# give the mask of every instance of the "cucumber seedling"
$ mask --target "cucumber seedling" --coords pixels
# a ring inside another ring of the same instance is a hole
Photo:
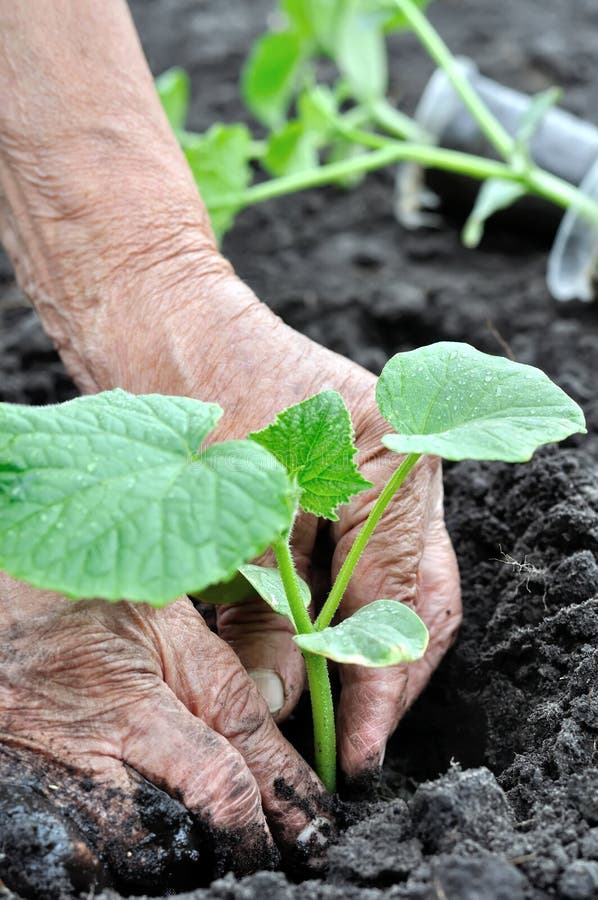
[[[236,215],[250,205],[321,185],[356,186],[366,173],[407,161],[467,176],[482,182],[474,207],[462,233],[467,247],[475,247],[481,240],[486,220],[530,193],[566,209],[573,206],[590,223],[598,223],[598,204],[581,190],[535,164],[529,145],[550,106],[557,102],[560,92],[553,87],[532,98],[513,135],[509,133],[473,88],[463,70],[424,13],[429,0],[279,0],[270,31],[259,37],[251,50],[241,75],[241,92],[245,105],[266,133],[257,140],[245,123],[216,123],[202,135],[185,129],[190,91],[188,75],[180,68],[172,68],[157,78],[156,87],[167,116],[179,140],[208,211],[217,236],[221,237],[233,225]],[[498,158],[494,159],[435,146],[434,140],[415,120],[398,109],[389,95],[388,34],[410,31],[446,77]],[[334,73],[326,82],[317,77],[321,70]],[[254,180],[258,168],[268,177]]]
[[[413,662],[425,654],[428,638],[426,627],[413,610],[392,598],[370,598],[364,607],[338,624],[332,624],[356,565],[385,510],[423,454],[435,454],[449,460],[482,459],[514,462],[528,460],[538,446],[586,430],[581,409],[540,370],[480,352],[463,343],[440,343],[394,356],[386,365],[375,388],[378,408],[393,430],[381,440],[386,448],[397,454],[397,467],[373,504],[320,611],[315,615],[308,586],[296,574],[291,547],[292,525],[299,510],[334,521],[339,507],[373,486],[357,471],[350,415],[339,393],[328,389],[281,412],[271,425],[245,439],[202,446],[223,412],[216,404],[159,395],[136,396],[117,390],[41,408],[0,403],[0,566],[17,578],[73,598],[140,601],[161,607],[183,594],[195,594],[240,576],[279,614],[290,618],[306,664],[313,713],[316,768],[327,789],[335,789],[336,763],[334,711],[326,660],[375,667]],[[259,567],[249,562],[269,546],[274,550],[278,568]],[[219,591],[226,600],[226,583]]]

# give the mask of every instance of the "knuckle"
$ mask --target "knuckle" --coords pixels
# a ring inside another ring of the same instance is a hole
[[[240,664],[236,663],[228,669],[220,688],[218,708],[214,723],[216,730],[229,739],[244,737],[253,735],[265,726],[269,719],[269,712],[257,689]]]
[[[250,824],[260,818],[262,814],[260,793],[257,784],[246,767],[241,755],[231,747],[228,753],[214,762],[212,770],[208,772],[204,771],[202,778],[193,791],[194,796],[190,798],[190,808],[198,808],[207,807],[213,826],[226,828],[233,826],[239,828]]]

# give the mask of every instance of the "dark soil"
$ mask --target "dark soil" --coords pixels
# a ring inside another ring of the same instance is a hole
[[[465,614],[460,640],[390,744],[380,795],[364,820],[350,827],[330,853],[330,869],[324,878],[295,884],[280,872],[261,872],[238,881],[232,875],[184,896],[198,900],[409,898],[416,900],[536,900],[552,897],[576,900],[598,898],[598,436],[598,305],[555,304],[543,284],[547,242],[541,231],[493,229],[476,253],[460,247],[455,210],[447,210],[446,226],[437,231],[406,233],[392,220],[391,174],[373,176],[353,193],[313,192],[245,212],[224,245],[240,274],[293,326],[377,372],[391,353],[440,339],[465,340],[488,352],[511,352],[517,360],[541,366],[583,405],[590,435],[538,453],[530,465],[457,464],[446,472],[447,518],[462,568]],[[491,3],[487,0],[445,0],[434,7],[433,16],[454,49],[477,58],[486,74],[530,92],[561,83],[568,107],[598,122],[598,70],[595,53],[598,11],[592,0]],[[241,3],[230,0],[134,0],[132,7],[154,72],[176,63],[187,66],[194,79],[193,127],[241,116],[235,78],[252,35],[262,28],[271,0]],[[38,403],[65,399],[75,392],[33,315],[15,287],[7,263],[0,262],[0,395],[3,400]],[[394,83],[412,105],[431,68],[410,37],[395,40]]]

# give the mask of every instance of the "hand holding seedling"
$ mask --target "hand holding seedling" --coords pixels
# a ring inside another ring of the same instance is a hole
[[[0,73],[2,96],[20,100],[0,106],[2,236],[26,289],[78,384],[87,392],[119,386],[138,393],[159,392],[220,402],[228,414],[212,438],[240,438],[268,424],[280,410],[326,388],[340,390],[352,413],[365,476],[380,489],[391,457],[378,443],[385,428],[374,405],[374,377],[290,330],[271,314],[235,276],[215,247],[200,198],[160,107],[124,4],[82,11],[60,2],[46,6],[33,23],[23,7],[4,3]],[[33,673],[42,686],[35,650],[43,642],[59,641],[69,665],[66,687],[45,694],[32,764],[43,781],[51,758],[56,764],[51,783],[68,788],[67,764],[76,767],[79,777],[98,762],[87,728],[79,728],[81,699],[92,721],[97,717],[108,752],[100,783],[126,791],[107,818],[101,812],[103,793],[92,792],[99,819],[98,829],[87,829],[86,839],[109,849],[108,859],[118,868],[121,850],[132,843],[126,810],[138,808],[133,784],[128,778],[120,718],[125,705],[132,715],[137,694],[125,672],[121,684],[123,706],[112,721],[103,711],[112,705],[111,680],[116,658],[110,653],[93,655],[95,686],[92,707],[85,698],[88,668],[70,606],[48,617],[44,598],[25,586],[12,584],[0,598],[6,652],[14,661],[11,682],[3,685],[2,743],[25,764],[24,735],[31,730],[30,712],[21,708],[13,686]],[[431,630],[430,668],[442,654],[458,622],[458,580],[442,519],[438,465],[422,465],[384,526],[387,538],[376,539],[355,576],[348,598],[353,608],[383,594],[413,600],[420,575],[419,607]],[[269,699],[278,720],[287,716],[304,688],[304,665],[289,622],[260,602],[219,610],[219,633],[264,688],[264,671],[276,673]],[[341,764],[351,776],[378,765],[385,741],[407,703],[406,674],[393,668],[383,673],[346,667],[339,716]],[[170,647],[185,639],[190,629],[173,625],[174,613],[117,607],[103,610],[100,633],[120,648],[120,618],[127,624],[130,651],[155,666],[168,622]],[[317,821],[321,809],[305,796],[310,780],[296,755],[272,766],[269,791],[279,775],[298,788],[276,833],[293,846],[305,826],[295,810],[303,805]],[[371,503],[375,490],[341,509],[333,530],[336,569]],[[206,734],[223,714],[221,699],[210,695],[203,729],[172,686],[152,675],[161,695],[180,710],[180,722]],[[184,764],[168,742],[172,724],[157,711],[154,723],[164,757],[154,757],[154,782],[173,787],[173,766]],[[300,574],[308,579],[318,522],[313,516],[301,516],[295,527],[295,552]],[[255,697],[246,681],[225,712],[230,733],[245,733]],[[243,792],[223,818],[209,790],[192,808],[222,823],[248,819]],[[28,609],[26,639],[17,660],[10,624],[18,609]],[[240,683],[236,660],[216,638],[211,646],[230,664],[224,679]],[[204,758],[213,759],[209,744],[199,740],[191,769],[202,772]],[[222,771],[209,769],[213,781],[226,782],[233,748],[220,756]],[[95,606],[77,611],[77,627],[94,628]],[[205,690],[203,662],[193,674],[184,666],[198,693]],[[248,784],[258,784],[247,760],[238,763]],[[127,70],[127,93],[123,96],[113,72]],[[85,514],[80,534],[90,534],[94,516]],[[265,863],[246,854],[240,865]],[[72,794],[74,808],[83,802],[81,790]],[[162,615],[165,628],[156,632],[155,617]],[[265,794],[261,799],[266,815],[271,818]],[[195,627],[200,639],[204,632],[198,617]],[[62,65],[53,65],[57,46]],[[53,724],[62,739],[52,741]],[[38,68],[27,64],[32,53]]]
[[[2,110],[3,236],[16,261],[22,280],[81,388],[91,391],[121,386],[135,393],[179,395],[147,420],[128,418],[126,398],[110,394],[97,425],[116,423],[142,451],[130,453],[96,445],[82,423],[94,429],[94,407],[76,406],[71,431],[63,420],[45,450],[35,443],[28,467],[42,471],[46,450],[62,446],[69,469],[74,445],[87,448],[71,470],[73,497],[92,485],[76,521],[76,538],[60,542],[68,523],[49,510],[39,511],[38,532],[51,542],[37,552],[39,536],[10,542],[16,522],[5,526],[0,556],[12,573],[70,594],[160,602],[224,579],[270,544],[275,549],[289,604],[299,589],[289,560],[292,553],[300,575],[310,582],[317,520],[305,513],[295,522],[293,551],[286,544],[299,475],[275,463],[258,440],[203,454],[199,448],[265,428],[280,411],[326,389],[340,392],[352,416],[362,475],[373,487],[361,493],[349,490],[322,514],[332,517],[333,577],[342,569],[400,461],[394,451],[436,453],[438,448],[383,447],[379,438],[400,425],[391,409],[382,418],[374,403],[374,377],[285,328],[236,278],[215,248],[200,199],[160,109],[123,5],[69,18],[69,4],[47,8],[32,34],[19,9],[8,8],[2,92],[13,97],[12,74],[18,70],[21,105]],[[291,710],[303,687],[302,645],[324,702],[315,710],[326,731],[322,776],[332,788],[334,777],[326,667],[320,653],[325,630],[293,640],[295,626],[260,600],[218,610],[220,639],[209,634],[186,600],[164,610],[60,601],[50,613],[45,597],[9,580],[0,599],[9,657],[15,661],[4,687],[4,741],[25,755],[33,751],[37,772],[45,772],[49,758],[125,791],[108,827],[101,814],[95,844],[108,847],[110,832],[127,835],[125,808],[136,800],[124,766],[141,766],[135,741],[122,738],[155,727],[155,747],[144,741],[150,779],[177,792],[200,821],[256,825],[253,850],[268,855],[268,838],[256,796],[277,840],[303,846],[324,814],[316,781],[282,740],[222,637],[268,695],[272,709],[280,720]],[[402,644],[392,621],[383,659],[356,655],[370,664],[422,656],[426,632],[400,599],[417,608],[431,634],[426,656],[409,670],[342,665],[338,755],[350,777],[379,765],[386,738],[448,645],[459,620],[458,580],[451,546],[443,524],[438,462],[420,459],[396,498],[388,491],[388,506],[345,587],[341,617],[383,599],[385,615],[407,617],[415,640]],[[47,646],[52,661],[52,640],[60,641],[69,672],[49,682],[37,732],[17,696],[18,685],[42,680],[36,651]],[[106,500],[132,504],[126,543],[138,562],[114,555],[114,521],[103,531]],[[15,459],[8,456],[2,467],[2,493],[13,513],[33,483]],[[135,715],[141,698],[132,681],[140,670],[143,696],[150,681],[161,699],[151,724]],[[211,784],[229,784],[233,758],[245,787],[224,810]],[[190,731],[196,737],[192,771],[184,767],[177,735]],[[205,663],[222,659],[222,690],[211,694]],[[81,652],[80,632],[91,628],[107,653]],[[128,70],[127,96],[115,98],[112,71]],[[22,61],[32,52],[48,67],[43,82]],[[153,531],[163,500],[173,505],[158,541]],[[221,749],[210,779],[201,781],[203,759],[214,760],[214,742]],[[54,69],[48,46],[63,46],[63,68]],[[13,607],[28,608],[28,619],[11,628]],[[217,417],[210,401],[221,403],[227,414],[214,432]],[[43,567],[62,558],[60,578]],[[201,505],[214,496],[228,499],[221,507]],[[236,686],[228,703],[221,698],[226,685]],[[159,458],[143,459],[149,441]],[[105,770],[95,770],[98,742]],[[351,488],[366,486],[347,472]],[[116,668],[119,703],[113,700]],[[76,588],[69,578],[86,575]]]

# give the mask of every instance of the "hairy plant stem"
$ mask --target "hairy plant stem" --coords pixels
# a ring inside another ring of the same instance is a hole
[[[320,631],[327,627],[333,619],[358,562],[369,540],[388,505],[422,454],[412,453],[406,456],[389,480],[377,499],[343,563],[328,597],[315,623],[315,630]]]
[[[334,710],[327,660],[323,657],[302,650],[305,661],[311,702],[314,736],[315,769],[318,775],[329,792],[336,791],[336,736]],[[313,633],[314,627],[302,600],[293,559],[288,540],[281,539],[273,545],[279,570],[293,617],[293,622],[298,633]]]

